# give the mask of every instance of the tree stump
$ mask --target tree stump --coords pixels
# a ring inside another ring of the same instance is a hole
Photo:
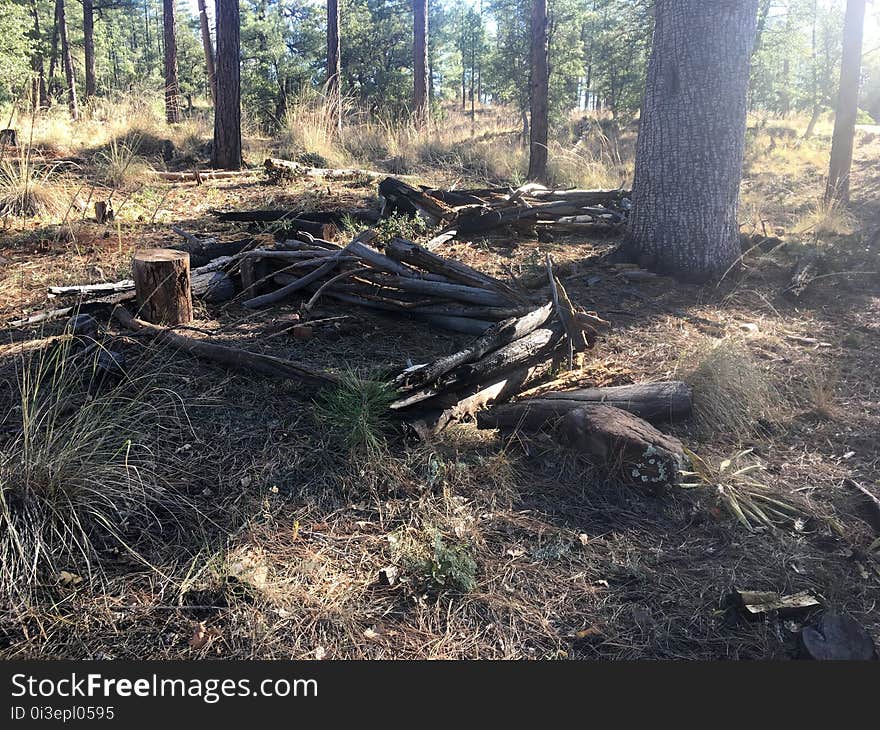
[[[193,317],[189,253],[168,249],[146,249],[135,252],[132,270],[140,316],[147,321],[156,324],[173,325],[189,323]]]
[[[99,224],[104,224],[113,221],[115,216],[111,201],[96,201],[94,205],[96,222]]]

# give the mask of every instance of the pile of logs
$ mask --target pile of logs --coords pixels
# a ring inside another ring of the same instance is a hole
[[[564,233],[602,233],[615,231],[625,222],[630,206],[629,193],[624,190],[553,190],[531,183],[514,190],[499,188],[456,190],[418,189],[390,176],[379,183],[379,193],[383,203],[383,216],[396,212],[418,215],[432,225],[444,225],[443,230],[425,245],[431,251],[456,237],[478,233],[484,233],[506,226],[533,231],[549,230]]]

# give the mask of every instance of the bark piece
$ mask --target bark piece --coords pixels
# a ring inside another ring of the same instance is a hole
[[[111,200],[105,201],[96,201],[94,205],[96,223],[100,224],[105,224],[114,220],[115,216]]]
[[[157,324],[184,324],[192,321],[193,316],[190,274],[190,258],[188,253],[169,249],[145,249],[135,252],[132,271],[139,310],[147,321]]]

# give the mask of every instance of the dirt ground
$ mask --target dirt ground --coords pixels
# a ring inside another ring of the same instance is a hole
[[[199,529],[165,523],[149,536],[149,567],[118,552],[106,557],[105,576],[54,590],[50,603],[0,613],[0,652],[7,658],[372,658],[771,659],[796,657],[799,630],[809,616],[748,621],[724,603],[733,588],[794,593],[807,590],[827,606],[844,609],[880,639],[880,571],[868,548],[877,537],[848,478],[877,492],[880,364],[880,180],[877,141],[862,138],[853,178],[855,233],[830,236],[782,231],[782,245],[746,254],[743,268],[716,285],[696,288],[660,278],[632,283],[599,258],[616,240],[564,236],[548,244],[506,233],[449,245],[443,253],[511,281],[540,271],[548,251],[564,271],[571,298],[614,324],[578,370],[561,375],[566,385],[610,385],[675,377],[706,344],[725,338],[745,350],[782,396],[773,417],[748,436],[718,430],[708,435],[687,424],[671,429],[703,460],[716,465],[746,449],[770,492],[801,507],[806,517],[775,529],[748,530],[721,507],[712,486],[647,495],[609,481],[591,464],[549,442],[507,443],[469,423],[455,426],[431,443],[415,443],[392,433],[382,454],[352,454],[322,422],[313,405],[315,390],[218,368],[130,337],[119,339],[129,361],[177,394],[187,414],[175,427],[180,447],[167,455],[177,482],[200,512]],[[112,280],[125,277],[133,249],[179,241],[169,222],[195,233],[231,236],[241,230],[210,217],[211,208],[287,207],[306,210],[375,205],[374,184],[269,186],[257,181],[147,186],[129,196],[118,228],[76,220],[60,227],[9,221],[0,236],[0,313],[5,321],[48,306],[46,285]],[[455,350],[469,338],[323,301],[314,318],[345,317],[307,339],[272,334],[285,316],[299,311],[300,299],[263,310],[249,311],[237,303],[197,307],[195,327],[219,341],[308,363],[332,371],[387,372]],[[429,534],[466,547],[477,563],[472,591],[430,585],[401,562],[400,543]],[[799,250],[815,243],[824,250],[825,272],[797,298],[782,293]],[[791,213],[776,190],[786,184],[757,176],[744,183],[750,197],[782,201],[766,211],[765,228],[790,227]],[[10,407],[0,439],[14,431],[17,359],[4,356],[0,372]],[[60,331],[62,323],[2,332],[4,344]],[[388,565],[402,565],[403,580],[386,587],[376,577]]]

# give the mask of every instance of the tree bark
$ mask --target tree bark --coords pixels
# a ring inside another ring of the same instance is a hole
[[[177,66],[177,53],[175,29],[175,13],[174,0],[163,0],[164,61],[166,122],[171,123],[178,123],[180,119],[180,97]]]
[[[843,49],[838,98],[837,102],[828,180],[825,195],[826,204],[849,202],[851,169],[855,128],[858,111],[858,100],[860,81],[861,58],[866,0],[848,0],[845,14],[843,34]]]
[[[79,115],[72,55],[69,40],[66,19],[66,12],[64,0],[58,0],[57,9],[59,30],[61,45],[61,49],[68,95],[68,106],[72,119],[77,120]]]
[[[201,36],[206,65],[206,69],[212,102],[216,103],[217,92],[216,85],[216,72],[213,48],[206,7],[206,0],[198,0],[198,5]]]
[[[48,108],[49,102],[46,81],[44,57],[42,50],[42,36],[39,18],[39,13],[36,0],[32,0],[31,6],[31,10],[33,21],[33,38],[35,42],[35,49],[32,61],[32,67],[35,75],[33,87],[33,104],[41,109]]]
[[[87,100],[96,95],[96,70],[94,36],[94,9],[93,0],[82,0],[83,8],[83,24],[85,75],[85,87],[84,98]]]
[[[148,322],[167,325],[187,324],[193,317],[190,268],[190,258],[188,253],[169,249],[144,249],[136,252],[133,259],[132,276],[134,281],[139,311]]]
[[[413,59],[414,87],[413,110],[417,122],[423,123],[427,120],[429,112],[428,83],[428,0],[413,0],[413,18],[414,22],[413,41]]]
[[[531,68],[530,91],[530,147],[528,180],[546,181],[548,130],[549,54],[547,29],[548,25],[547,0],[533,0],[531,16]]]
[[[627,252],[642,259],[643,266],[697,282],[722,276],[740,255],[737,214],[744,146],[750,57],[755,31],[758,0],[725,0],[708,4],[701,0],[656,0],[655,27],[637,146],[632,212],[626,247]]]
[[[212,163],[214,168],[236,170],[241,168],[241,113],[240,90],[240,16],[238,0],[216,0],[217,61],[216,65],[217,81],[217,98],[215,104],[215,109]]]
[[[338,131],[342,127],[341,74],[340,15],[338,0],[327,0],[327,92],[328,100]]]

